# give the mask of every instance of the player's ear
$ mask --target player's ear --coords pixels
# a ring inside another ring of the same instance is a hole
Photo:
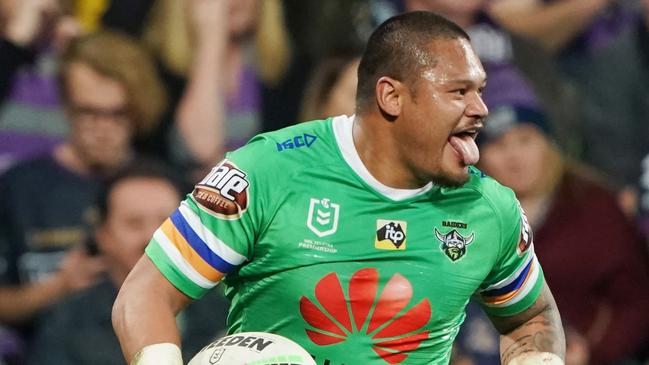
[[[377,103],[381,111],[390,116],[397,117],[401,112],[403,98],[402,91],[405,86],[399,81],[389,77],[383,76],[378,79],[377,81],[375,90]]]

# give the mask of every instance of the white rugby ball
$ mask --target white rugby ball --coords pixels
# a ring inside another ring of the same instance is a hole
[[[274,334],[261,332],[243,332],[221,337],[208,345],[192,358],[188,365],[267,365],[276,364],[299,365],[317,365],[309,353],[296,343],[282,336]]]

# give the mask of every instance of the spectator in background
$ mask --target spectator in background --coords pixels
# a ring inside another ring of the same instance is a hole
[[[372,30],[386,19],[399,13],[402,9],[401,0],[338,0],[318,1],[282,0],[286,19],[286,24],[293,48],[291,65],[284,79],[275,87],[264,91],[264,131],[276,130],[293,124],[298,120],[302,120],[307,89],[313,89],[310,82],[314,74],[318,73],[317,69],[329,58],[351,51],[362,50]],[[288,113],[293,109],[293,114]]]
[[[267,101],[276,105],[296,109],[299,103],[296,91],[294,101],[288,104],[285,97],[273,98],[273,94],[263,96],[266,100],[262,101],[262,89],[278,83],[289,65],[291,52],[283,22],[282,6],[279,0],[226,0],[222,1],[200,0],[183,1],[171,0],[104,0],[74,2],[68,9],[69,13],[74,14],[87,31],[105,28],[123,31],[140,40],[155,56],[169,96],[170,103],[159,124],[147,137],[135,139],[135,149],[140,152],[157,155],[181,169],[210,166],[221,157],[225,147],[232,148],[238,147],[259,130],[261,107]],[[46,119],[38,114],[35,128],[42,128]],[[35,113],[35,108],[27,107],[26,113]],[[31,2],[57,0],[27,0]],[[1,0],[9,3],[17,0]]]
[[[643,17],[636,22],[633,27],[615,39],[594,58],[591,67],[587,69],[590,76],[586,82],[584,92],[589,98],[587,113],[588,121],[585,130],[586,148],[584,158],[587,162],[608,174],[615,187],[621,190],[620,199],[622,205],[631,216],[635,216],[637,209],[637,193],[636,186],[641,174],[641,161],[649,149],[649,124],[647,120],[649,113],[649,50],[649,0],[642,0]]]
[[[111,324],[111,309],[119,288],[131,269],[142,255],[150,237],[157,228],[175,209],[181,199],[182,193],[177,180],[170,174],[168,169],[154,161],[144,160],[135,162],[119,172],[107,182],[98,202],[100,221],[92,242],[86,246],[91,254],[97,254],[107,263],[106,276],[96,284],[60,302],[40,321],[26,364],[89,365],[112,365],[125,363]],[[224,329],[227,304],[219,292],[215,291],[186,309],[178,316],[186,358],[191,358],[206,343],[219,336]]]
[[[0,39],[0,65],[0,97],[4,98],[11,84],[11,82],[18,68],[22,65],[30,61],[31,56],[28,48],[30,48],[43,31],[43,26],[47,18],[51,18],[59,10],[57,6],[58,2],[54,0],[32,1],[25,1],[21,3],[5,0],[0,1],[0,25],[2,29],[2,36]]]
[[[610,364],[632,356],[649,342],[649,264],[646,247],[636,227],[629,222],[618,206],[614,195],[581,168],[564,159],[554,143],[544,113],[540,110],[530,106],[510,104],[492,104],[489,119],[479,138],[481,149],[481,169],[498,181],[514,190],[535,233],[535,251],[543,263],[546,280],[552,287],[564,321],[575,330],[576,339],[583,337],[587,341],[590,360],[580,362],[593,365]],[[487,89],[485,99],[489,101]]]
[[[185,157],[196,162],[203,167],[211,166],[221,158],[224,151],[241,145],[261,129],[260,116],[262,104],[261,95],[262,83],[273,83],[280,79],[288,64],[290,57],[290,50],[283,26],[282,8],[278,0],[226,0],[222,1],[192,0],[183,3],[175,0],[156,0],[151,10],[150,21],[143,27],[143,40],[152,49],[166,68],[176,75],[187,75],[187,84],[181,96],[177,93],[180,101],[173,117],[174,128],[180,138],[175,141],[184,144],[188,153]]]
[[[0,173],[15,162],[50,150],[65,135],[66,127],[65,117],[57,96],[55,59],[58,50],[64,47],[80,30],[73,17],[65,15],[66,11],[59,0],[0,0],[0,102]]]
[[[639,215],[640,225],[643,232],[649,243],[649,152],[643,159],[641,165],[641,173],[639,181],[639,205]]]
[[[326,58],[317,66],[309,81],[303,97],[300,120],[306,121],[325,118],[331,116],[335,116],[343,114],[348,115],[354,114],[357,82],[357,74],[360,56],[355,54],[348,55],[339,55]]]
[[[584,66],[597,51],[608,44],[612,38],[629,28],[637,15],[634,0],[492,0],[489,6],[489,12],[496,21],[504,27],[514,33],[535,40],[554,56],[563,72],[580,82],[588,79],[589,73],[584,71]]]
[[[130,143],[136,134],[145,134],[153,127],[164,105],[164,94],[151,60],[139,46],[128,38],[114,33],[102,32],[75,40],[63,55],[60,74],[62,96],[70,123],[70,132],[67,140],[46,155],[18,164],[0,177],[0,323],[21,323],[24,335],[28,335],[31,322],[45,308],[70,294],[93,284],[103,269],[103,264],[96,258],[88,256],[80,247],[86,239],[101,181],[130,160],[133,155]]]

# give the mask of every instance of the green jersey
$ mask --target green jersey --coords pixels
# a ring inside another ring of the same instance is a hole
[[[459,188],[445,188],[431,184],[415,190],[393,189],[378,182],[364,167],[354,147],[352,136],[353,117],[341,117],[305,123],[255,137],[244,147],[230,154],[209,173],[157,232],[145,251],[167,279],[186,295],[197,299],[216,284],[221,272],[227,274],[223,281],[231,304],[228,320],[229,332],[260,331],[279,334],[294,340],[312,354],[319,365],[388,364],[448,364],[452,343],[464,318],[464,308],[473,295],[490,315],[507,316],[526,310],[538,297],[544,277],[532,249],[530,230],[513,193],[471,166],[469,182]]]

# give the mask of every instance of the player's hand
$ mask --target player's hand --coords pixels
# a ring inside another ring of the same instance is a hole
[[[46,29],[51,22],[60,12],[60,8],[58,0],[22,0],[15,2],[16,6],[13,12],[9,15],[4,32],[5,37],[12,42],[22,47],[26,47],[32,44]]]
[[[72,249],[63,259],[56,275],[60,278],[63,283],[63,290],[66,292],[73,292],[85,289],[97,282],[101,274],[105,272],[106,265],[100,256],[89,256],[83,249]]]

